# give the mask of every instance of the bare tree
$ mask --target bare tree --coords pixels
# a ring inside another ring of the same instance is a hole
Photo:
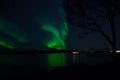
[[[75,26],[77,26],[83,29],[89,30],[93,32],[98,32],[107,40],[111,47],[112,48],[113,62],[116,62],[116,19],[120,13],[120,1],[118,0],[65,0],[63,3],[64,9],[66,13],[67,22]],[[111,31],[111,34],[108,35],[106,31],[105,30],[105,26],[106,28],[107,29]]]

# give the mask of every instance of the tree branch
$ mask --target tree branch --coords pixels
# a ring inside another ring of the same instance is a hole
[[[104,32],[95,20],[89,17],[87,18],[93,22],[93,23],[98,29],[101,34],[102,36],[103,34],[103,37],[107,39],[107,40],[112,46],[112,41],[110,39]]]

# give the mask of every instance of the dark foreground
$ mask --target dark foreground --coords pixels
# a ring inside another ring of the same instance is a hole
[[[67,79],[75,80],[84,79],[82,80],[91,79],[89,80],[95,79],[93,80],[98,79],[117,79],[115,78],[119,79],[120,65],[120,64],[113,64],[97,65],[90,65],[83,64],[79,65],[75,65],[63,67],[57,67],[51,70],[46,70],[46,71],[41,68],[41,69],[27,67],[27,68],[20,66],[22,67],[18,66],[15,66],[11,68],[7,69],[6,71],[7,73],[1,71],[0,73],[1,73],[0,77],[2,78],[17,79],[15,80],[22,79],[27,79],[25,78],[35,80],[37,80],[35,79],[40,80],[46,80],[50,79],[55,80],[65,80],[63,79],[69,80]],[[8,73],[7,71],[8,70]]]
[[[49,69],[47,68],[49,67],[45,67],[47,63],[48,66],[48,60],[47,62],[49,56],[47,52],[43,56],[43,54],[39,54],[38,56],[38,52],[34,52],[37,54],[29,54],[29,52],[28,51],[28,55],[21,55],[21,51],[20,54],[14,55],[12,55],[12,53],[16,53],[16,51],[14,52],[12,51],[10,55],[1,55],[0,62],[1,60],[0,69],[0,76],[1,80],[3,78],[19,80],[27,79],[36,80],[70,80],[68,79],[73,80],[94,80],[92,79],[96,80],[101,79],[99,80],[106,79],[119,79],[120,65],[120,56],[118,56],[118,60],[116,64],[111,63],[111,56],[107,54],[108,55],[102,54],[104,55],[89,55],[83,54],[77,55],[73,54],[67,55],[69,54],[64,55],[67,57],[60,56],[60,57],[54,53],[55,55],[55,61],[58,57],[58,62],[57,60],[54,64],[60,63],[62,62],[59,60],[63,60],[64,57],[65,59],[66,60],[61,63],[65,62],[67,62],[68,61],[70,65],[66,65],[61,67],[56,67]],[[44,53],[44,51],[42,52]],[[61,55],[60,53],[59,55]],[[93,63],[95,64],[92,64]]]

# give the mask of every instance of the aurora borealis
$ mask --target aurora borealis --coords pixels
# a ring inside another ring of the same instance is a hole
[[[15,49],[15,46],[8,42],[6,42],[6,41],[1,39],[0,41],[0,45],[10,49]]]
[[[45,3],[49,6],[47,6],[41,4],[45,2],[43,1],[41,1],[39,5],[42,5],[37,7],[35,6],[30,6],[35,9],[33,9],[29,10],[28,6],[32,5],[36,5],[38,3],[32,3],[28,2],[27,4],[22,6],[18,5],[19,4],[25,4],[23,3],[27,1],[16,1],[12,2],[2,1],[2,3],[4,3],[0,5],[5,6],[7,7],[3,8],[2,6],[3,10],[1,14],[2,15],[0,18],[0,33],[2,33],[1,36],[1,43],[0,45],[6,48],[14,49],[9,47],[15,46],[13,47],[17,49],[23,47],[22,49],[24,48],[28,48],[42,49],[40,48],[41,46],[45,47],[44,46],[51,49],[67,49],[66,42],[66,37],[68,34],[68,27],[65,18],[65,14],[63,10],[60,6],[58,6],[61,2],[62,1],[53,0],[53,1],[49,3]],[[50,11],[48,15],[47,12],[47,8],[49,7],[49,12],[51,9],[51,13]],[[28,12],[32,13],[33,15],[28,15],[27,14]],[[44,33],[48,33],[49,35],[44,36]],[[34,23],[33,25],[33,21],[39,24],[40,25],[38,25]],[[38,42],[37,45],[34,43],[35,41]],[[21,20],[22,17],[24,17],[22,21]],[[39,31],[43,30],[42,33]],[[27,19],[30,18],[32,19],[29,20]],[[42,38],[45,37],[46,37],[46,39]],[[5,5],[2,5],[4,4],[5,2]],[[34,14],[38,14],[36,15],[34,15]],[[36,45],[36,47],[34,47],[35,45]],[[27,9],[26,11],[24,10]],[[6,10],[8,11],[3,11]],[[30,17],[35,17],[33,18]],[[40,37],[37,36],[39,35]],[[37,12],[36,10],[37,8]],[[39,23],[38,21],[39,19]],[[33,26],[31,26],[32,24]],[[45,48],[41,48],[43,49]],[[19,9],[20,8],[22,9]],[[53,15],[54,14],[56,15]],[[34,30],[33,28],[34,27]]]
[[[62,0],[39,0],[16,0],[8,1],[10,0],[1,0],[0,3],[0,7],[1,11],[0,16],[0,39],[4,40],[6,42],[11,44],[15,46],[15,49],[31,48],[36,49],[48,49],[48,43],[50,48],[52,42],[52,47],[54,47],[57,45],[57,48],[55,49],[59,49],[60,47],[70,49],[74,49],[87,50],[97,48],[107,48],[109,44],[107,44],[104,40],[99,34],[93,34],[89,36],[89,35],[83,39],[80,38],[79,35],[81,36],[83,31],[79,28],[71,25],[68,26],[67,22],[66,24],[66,15],[61,6],[61,4]],[[50,26],[48,27],[54,29],[52,30],[48,30],[42,28],[47,26]],[[116,32],[118,35],[120,31],[119,26],[116,31]],[[120,44],[119,45],[120,38],[119,40],[119,35],[116,36],[118,36],[118,41],[117,39],[118,46],[117,44],[118,48]],[[52,31],[55,30],[55,32]],[[94,44],[93,42],[94,40]],[[59,44],[59,48],[58,47]]]
[[[49,34],[49,36],[51,36],[50,40],[49,38],[47,42],[46,40],[44,43],[48,48],[59,49],[67,49],[66,42],[65,44],[66,37],[68,34],[68,26],[66,21],[66,17],[63,9],[61,8],[60,7],[59,13],[58,17],[59,15],[61,20],[61,25],[58,27],[54,26],[51,24],[47,24],[42,26],[41,29],[43,29],[43,30],[48,32]]]
[[[53,37],[47,42],[45,42],[45,44],[48,48],[52,48],[55,49],[53,48],[58,49],[65,49],[66,47],[64,40],[62,39],[60,35],[58,30],[54,27],[50,25],[45,25],[47,26],[43,26],[42,29],[43,29],[48,32],[49,32],[51,37]]]
[[[46,25],[42,26],[42,29],[46,31],[50,34],[51,37],[48,42],[46,40],[45,44],[48,48],[59,49],[66,49],[66,47],[65,40],[68,33],[67,27],[67,23],[64,22],[63,24],[65,25],[61,26],[60,30],[58,29],[56,29],[56,27],[50,25]]]
[[[23,43],[27,41],[25,37],[23,36],[19,30],[18,28],[17,30],[17,26],[16,28],[12,23],[2,20],[0,20],[0,32],[6,34],[7,35],[12,39],[8,40],[6,39],[2,39],[2,37],[1,35],[0,41],[0,45],[10,49],[15,49],[16,48],[15,43],[11,43],[11,41],[9,40],[15,39],[17,41],[21,43]],[[3,35],[3,37],[4,37],[4,36]],[[13,47],[13,45],[14,45],[14,46]]]

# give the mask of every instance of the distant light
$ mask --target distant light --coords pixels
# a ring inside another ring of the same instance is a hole
[[[120,50],[116,50],[116,53],[120,53]],[[111,51],[110,51],[108,52],[113,52]]]
[[[79,52],[75,51],[71,52],[74,54],[79,54]]]
[[[120,53],[120,50],[115,51],[118,53]]]

